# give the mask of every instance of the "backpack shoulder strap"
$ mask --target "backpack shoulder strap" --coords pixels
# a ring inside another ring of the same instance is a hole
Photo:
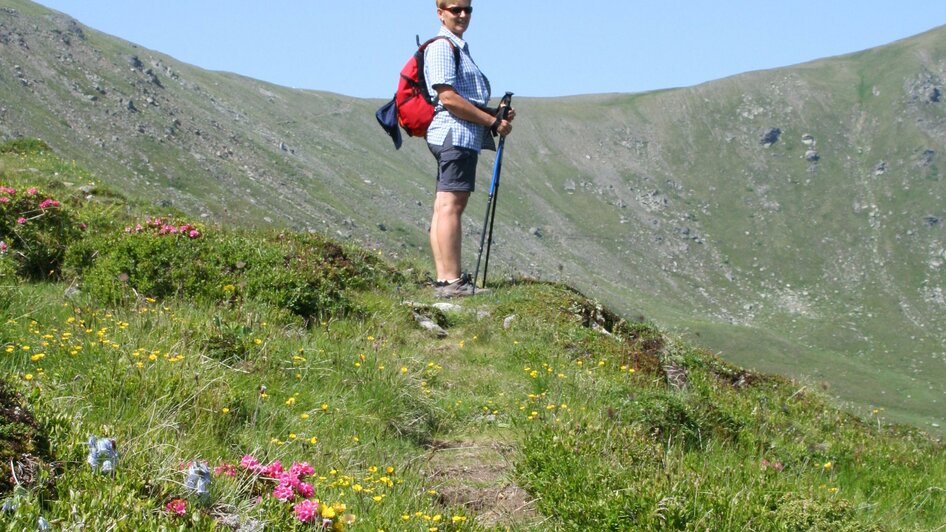
[[[460,62],[460,50],[448,37],[440,35],[429,39],[418,46],[418,52],[423,53],[429,45],[438,40],[445,40],[450,46],[453,52],[455,63],[455,70],[459,72]],[[417,40],[419,43],[419,36],[417,36]]]

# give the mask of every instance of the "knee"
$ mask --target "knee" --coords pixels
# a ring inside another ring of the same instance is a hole
[[[451,193],[446,194],[440,193],[435,200],[435,211],[437,215],[448,216],[460,216],[464,212],[469,195],[467,194],[462,195]]]

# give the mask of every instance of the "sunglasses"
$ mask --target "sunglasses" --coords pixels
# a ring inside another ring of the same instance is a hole
[[[456,16],[458,16],[462,13],[466,13],[467,15],[471,15],[473,11],[473,7],[471,6],[464,7],[456,6],[441,8],[451,13]]]

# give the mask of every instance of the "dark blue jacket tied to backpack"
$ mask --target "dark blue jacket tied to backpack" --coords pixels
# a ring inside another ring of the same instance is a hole
[[[402,68],[395,97],[376,111],[376,118],[383,129],[391,136],[397,150],[402,144],[401,128],[411,137],[425,137],[434,115],[434,98],[429,92],[424,74],[424,53],[427,47],[436,40],[443,39],[449,43],[454,53],[455,63],[459,69],[460,59],[460,51],[447,37],[437,36],[419,45],[417,50]]]

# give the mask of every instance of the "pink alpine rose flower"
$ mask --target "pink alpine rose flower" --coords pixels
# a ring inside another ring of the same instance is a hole
[[[173,499],[166,504],[165,509],[169,512],[181,516],[185,514],[187,509],[187,501],[183,499]]]
[[[28,189],[26,193],[31,196],[34,195],[36,195],[38,192],[37,188],[33,187],[32,187]]]
[[[0,253],[4,253],[8,250],[8,246],[4,241],[0,241]]]
[[[262,468],[260,462],[254,457],[250,455],[245,455],[241,460],[240,465],[244,468],[254,472],[259,472]]]
[[[280,474],[284,472],[283,466],[278,459],[262,469],[261,474],[273,478],[278,478]]]
[[[297,489],[301,482],[297,476],[289,472],[282,472],[275,475],[275,478],[277,482],[290,485],[292,487]]]
[[[303,523],[311,523],[316,521],[319,516],[319,508],[317,502],[310,500],[305,500],[294,505],[293,509],[297,519]]]
[[[21,225],[26,224],[27,220],[25,217],[19,217],[16,221],[17,223]]]
[[[293,500],[295,497],[295,493],[291,485],[287,483],[281,483],[275,487],[272,494],[274,498],[283,502],[287,502]]]
[[[296,488],[303,497],[308,499],[314,496],[314,487],[310,484],[303,482],[301,482]]]
[[[301,463],[294,463],[290,468],[290,473],[291,473],[301,478],[305,477],[305,476],[314,474],[315,470],[308,462],[303,462]]]
[[[213,471],[214,475],[225,475],[231,477],[235,477],[237,472],[236,467],[232,464],[226,463],[222,463],[215,467]]]

